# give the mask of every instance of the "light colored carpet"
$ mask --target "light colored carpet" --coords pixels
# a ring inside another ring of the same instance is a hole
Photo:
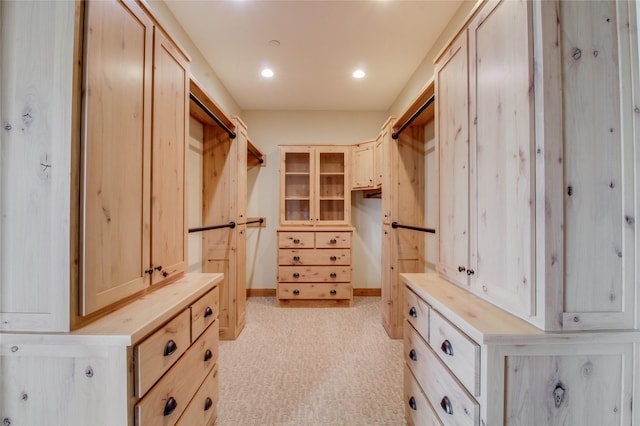
[[[225,426],[254,425],[405,425],[402,382],[403,366],[402,341],[389,339],[381,324],[380,297],[356,297],[352,308],[278,308],[274,297],[252,297],[248,299],[246,325],[237,341],[220,341],[219,358],[219,376],[220,390],[217,425]]]

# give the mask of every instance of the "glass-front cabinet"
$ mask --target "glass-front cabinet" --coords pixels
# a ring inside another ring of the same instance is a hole
[[[280,146],[280,225],[345,225],[350,223],[350,198],[348,166],[348,146],[313,146],[309,145],[299,146]]]

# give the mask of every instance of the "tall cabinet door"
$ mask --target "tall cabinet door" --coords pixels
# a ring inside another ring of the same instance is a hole
[[[436,114],[436,135],[438,155],[438,192],[439,220],[437,237],[438,257],[438,272],[461,285],[466,285],[468,281],[467,271],[469,255],[469,124],[468,63],[467,34],[465,30],[450,47],[443,57],[436,65],[435,93],[437,101]]]
[[[82,239],[80,275],[80,313],[86,315],[148,287],[149,282],[147,270],[150,263],[149,242],[150,227],[149,220],[151,117],[151,88],[153,37],[153,24],[136,3],[111,0],[86,3],[84,80],[83,84],[82,185]]]
[[[471,212],[470,219],[470,265],[466,272],[474,271],[470,276],[473,290],[506,309],[525,317],[535,314],[535,285],[533,274],[535,249],[533,236],[535,199],[533,172],[534,146],[534,98],[530,89],[533,79],[532,30],[530,2],[503,1],[487,4],[469,25],[470,109],[471,116],[470,135]]]
[[[316,184],[315,191],[316,213],[316,223],[327,224],[348,224],[350,221],[350,190],[348,178],[349,177],[348,168],[349,163],[348,152],[348,147],[318,147],[316,150]]]
[[[188,125],[188,97],[189,83],[188,62],[176,49],[160,30],[156,29],[155,37],[154,64],[153,100],[154,109],[153,118],[153,138],[152,167],[154,172],[152,178],[152,246],[151,251],[153,272],[152,277],[152,285],[181,274],[186,270],[187,254],[187,235],[185,185],[185,168]]]
[[[312,224],[315,214],[312,197],[313,179],[313,175],[312,171],[313,163],[312,155],[314,151],[311,147],[281,147],[280,150],[280,214],[281,224],[286,224],[290,225],[299,224]]]

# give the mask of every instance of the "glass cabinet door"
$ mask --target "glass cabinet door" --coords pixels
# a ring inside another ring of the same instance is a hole
[[[312,220],[311,203],[311,151],[305,152],[285,152],[283,165],[284,169],[284,222],[307,222]]]
[[[345,222],[345,152],[319,152],[318,155],[318,217],[320,222]]]

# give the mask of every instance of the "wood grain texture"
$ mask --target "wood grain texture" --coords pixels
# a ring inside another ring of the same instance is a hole
[[[214,426],[217,413],[217,405],[219,397],[219,387],[218,366],[217,363],[207,377],[191,401],[178,421],[177,425],[182,426]],[[209,400],[212,402],[209,407]]]
[[[405,363],[404,374],[404,389],[405,417],[408,424],[412,426],[441,426],[442,424],[422,390],[419,386],[415,378]],[[411,401],[415,404],[413,407]]]
[[[371,188],[375,187],[374,180],[375,182],[375,156],[374,152],[375,148],[375,141],[366,141],[351,146],[351,189],[355,190]]]

